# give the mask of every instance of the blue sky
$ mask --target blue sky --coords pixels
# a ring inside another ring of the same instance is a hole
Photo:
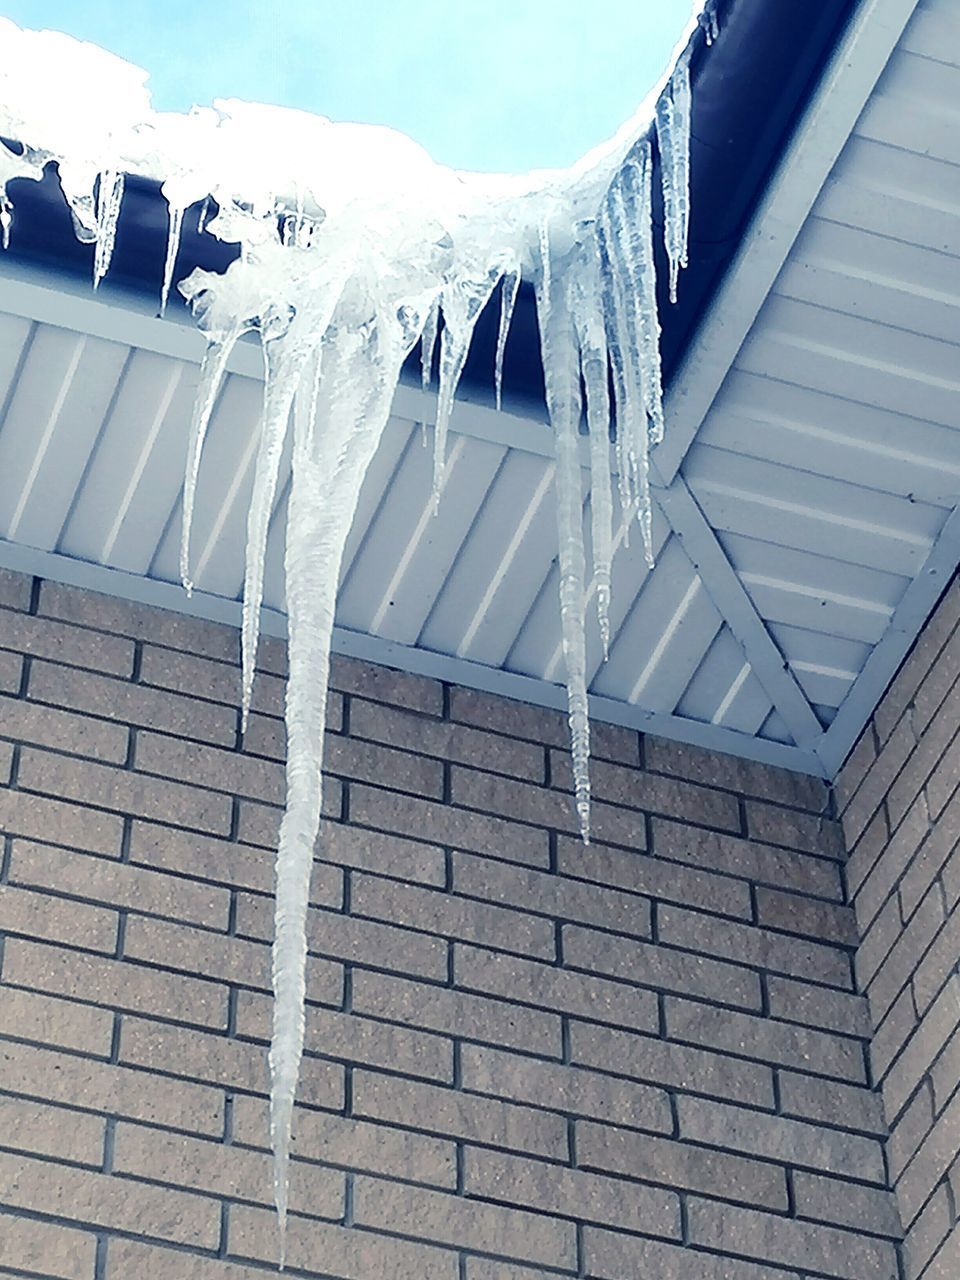
[[[98,43],[149,70],[155,107],[180,110],[216,97],[237,97],[305,108],[334,118],[392,125],[414,137],[439,161],[466,169],[522,171],[532,167],[566,165],[609,134],[631,114],[661,72],[692,8],[688,0],[409,0],[139,0],[0,0],[0,11],[24,27],[52,27]]]

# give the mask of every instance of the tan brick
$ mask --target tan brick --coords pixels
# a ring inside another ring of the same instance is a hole
[[[865,1181],[884,1183],[885,1177],[881,1145],[877,1141],[793,1119],[770,1115],[700,1098],[679,1097],[677,1101],[680,1137],[693,1141],[743,1152],[762,1158]]]
[[[918,1012],[922,1016],[960,952],[955,939],[960,917],[953,923],[944,921],[944,912],[938,886],[934,885],[901,933],[871,981],[867,991],[874,1023],[878,1023],[897,995],[912,976]]]
[[[909,868],[919,845],[928,831],[927,811],[924,799],[920,797],[909,810],[888,842],[882,854],[873,865],[856,892],[855,904],[861,935],[865,933],[905,871]]]
[[[790,888],[837,900],[843,897],[839,868],[831,861],[775,847],[757,840],[746,840],[655,818],[652,822],[653,852],[659,857],[693,865],[698,869],[707,868],[782,888]]]
[[[451,798],[454,804],[496,815],[508,813],[523,821],[562,831],[575,833],[579,831],[579,821],[571,795],[454,765],[451,769]],[[641,812],[594,801],[591,807],[591,828],[597,840],[636,849],[645,847],[646,833],[644,816]]]
[[[703,1045],[725,1052],[768,1061],[789,1068],[803,1065],[807,1071],[860,1083],[866,1079],[861,1042],[833,1034],[667,996],[665,1001],[668,1034],[671,1038]]]
[[[368,1231],[348,1229],[293,1215],[288,1222],[287,1243],[287,1264],[310,1272],[321,1258],[328,1275],[339,1280],[456,1280],[458,1273],[457,1253]],[[277,1252],[276,1216],[269,1211],[240,1205],[232,1208],[229,1225],[229,1249],[232,1254],[262,1260],[275,1268]],[[246,1273],[240,1275],[202,1272],[195,1280],[247,1280]],[[194,1280],[177,1272],[169,1280]],[[258,1270],[249,1278],[259,1280],[263,1273]]]
[[[264,1153],[203,1138],[193,1138],[122,1122],[115,1128],[114,1171],[169,1184],[180,1188],[267,1205],[274,1203],[270,1156]],[[344,1200],[344,1177],[342,1173],[294,1161],[290,1173],[290,1208],[320,1217],[335,1219],[342,1217]]]
[[[119,858],[124,821],[115,815],[24,792],[0,789],[0,832],[46,841]]]
[[[247,888],[273,894],[275,852],[134,820],[131,827],[130,858],[132,863],[169,871],[177,876],[194,878],[237,888]],[[310,901],[317,904],[339,907],[342,902],[342,875],[338,868],[315,862],[311,880]]]
[[[449,1194],[358,1176],[355,1182],[355,1221],[359,1224],[424,1239],[569,1269],[575,1266],[576,1252],[575,1226],[547,1216],[489,1204],[470,1202]]]
[[[26,1219],[6,1214],[2,1220],[3,1262],[12,1267],[57,1278],[57,1280],[93,1280],[97,1239],[92,1232],[81,1231],[58,1224],[49,1224],[33,1219]]]
[[[773,931],[665,904],[658,913],[659,942],[721,957],[736,956],[743,961],[765,969],[799,977],[806,977],[848,990],[852,985],[850,959],[843,950],[804,939],[789,937]]]
[[[14,609],[26,610],[30,608],[34,578],[30,575],[7,569],[0,569],[0,607]]]
[[[56,1108],[37,1101],[0,1094],[0,1130],[3,1146],[32,1155],[48,1156],[58,1160],[100,1167],[103,1157],[105,1118],[87,1113]]]
[[[176,975],[130,963],[10,937],[5,946],[3,974],[7,982],[101,1005],[217,1028],[225,1028],[227,1016],[227,989],[223,986],[195,976]]]
[[[909,775],[913,768],[912,764],[903,769],[914,749],[916,740],[909,715],[898,724],[882,748],[855,795],[848,805],[843,817],[843,826],[847,841],[852,846],[858,839],[880,804],[886,800],[891,821],[896,825],[909,803],[902,803],[900,798],[904,795],[904,776]],[[895,801],[893,808],[889,807],[891,798]]]
[[[21,653],[128,678],[133,671],[134,643],[122,637],[95,632],[43,618],[0,609],[0,646]]]
[[[239,707],[241,700],[241,678],[238,666],[170,649],[158,647],[149,643],[143,645],[140,678],[143,684],[179,692],[192,697]],[[252,704],[253,710],[276,716],[283,714],[285,680],[260,671],[254,682]]]
[[[0,884],[0,931],[25,935],[112,954],[116,945],[118,918],[116,912],[89,904],[64,899],[26,889]]]
[[[396,792],[350,783],[350,822],[443,845],[456,847],[545,868],[549,863],[549,841],[547,832],[531,826],[402,795]]]
[[[21,755],[19,782],[20,788],[51,794],[68,800],[83,801],[96,797],[99,807],[225,835],[230,829],[230,803],[227,797],[212,791],[204,790],[110,766],[25,747]]]
[[[679,1198],[668,1191],[618,1179],[484,1150],[468,1149],[465,1154],[465,1185],[467,1193],[534,1208],[564,1217],[624,1227],[670,1238],[680,1238]]]
[[[650,938],[650,904],[647,898],[546,872],[506,864],[466,854],[456,854],[453,861],[453,885],[458,892],[495,902],[511,904],[539,914],[597,925],[622,933],[644,938]]]
[[[12,883],[49,889],[57,893],[83,897],[137,912],[160,914],[218,929],[226,929],[230,904],[229,891],[182,878],[36,843],[14,840],[9,878]]]
[[[905,1276],[912,1280],[919,1276],[941,1243],[948,1235],[953,1225],[953,1214],[946,1185],[940,1185],[914,1223],[904,1240]]]
[[[0,1045],[0,1062],[4,1089],[10,1093],[25,1094],[58,1103],[204,1134],[220,1134],[223,1126],[223,1095],[216,1089],[166,1077],[161,1080],[142,1071],[8,1041]],[[161,1070],[169,1070],[169,1063],[160,1063]]]
[[[757,890],[757,920],[760,925],[815,938],[821,941],[855,948],[860,940],[852,907],[820,901],[803,894],[789,893],[761,886]]]
[[[456,945],[454,956],[454,970],[457,985],[462,988],[524,1002],[538,1008],[624,1026],[632,1029],[654,1031],[658,1026],[657,1000],[653,992],[634,989],[625,984],[466,945]]]
[[[957,760],[960,753],[960,742],[956,736],[949,746],[939,764],[930,777],[925,790],[931,814],[931,818],[938,821],[942,819],[942,811],[960,783],[960,765]]]
[[[453,687],[450,691],[450,715],[452,720],[500,733],[552,746],[562,747],[568,745],[569,731],[564,715],[560,712],[462,687]],[[636,763],[639,756],[633,756],[626,763]]]
[[[567,1125],[563,1117],[553,1113],[439,1086],[356,1070],[353,1075],[353,1112],[361,1117],[409,1127],[417,1127],[442,1136],[490,1144],[555,1159],[566,1159],[568,1150]]]
[[[886,848],[890,835],[889,826],[885,807],[881,807],[875,814],[851,849],[844,869],[850,897],[855,898],[864,879]]]
[[[551,1057],[559,1057],[561,1053],[561,1019],[555,1014],[432,985],[427,985],[361,970],[355,973],[353,979],[353,1010],[372,1016],[461,1037],[521,1049]]]
[[[844,811],[876,758],[876,746],[872,722],[866,727],[844,763],[834,783],[834,793],[840,815]]]
[[[225,745],[233,745],[237,731],[237,714],[234,709],[112,678],[53,663],[35,660],[31,667],[28,688],[29,697],[39,702],[105,717],[111,720]]]
[[[825,817],[807,814],[758,801],[748,799],[745,803],[748,833],[755,839],[823,857],[842,859],[847,855],[840,823]]]
[[[960,1093],[958,1093],[940,1114],[933,1127],[921,1143],[916,1153],[899,1177],[895,1187],[904,1227],[909,1229],[930,1194],[950,1168],[960,1150]]]
[[[9,1206],[200,1247],[215,1248],[219,1235],[219,1205],[212,1199],[175,1190],[146,1185],[96,1172],[0,1153],[0,1199]]]
[[[385,703],[438,716],[443,712],[443,689],[439,681],[335,654],[331,656],[330,687],[348,693],[357,694],[372,701]]]
[[[450,1082],[453,1078],[453,1041],[431,1033],[362,1017],[357,1012],[345,1013],[313,1006],[308,1012],[305,1034],[307,1052],[322,1053],[324,1057],[401,1071],[408,1075]],[[272,998],[242,990],[238,995],[237,1026],[238,1035],[269,1041],[272,1024]]]
[[[260,1046],[240,1042],[234,1039],[133,1018],[125,1018],[121,1029],[120,1056],[121,1062],[263,1095],[268,1092],[268,1075],[266,1055]],[[340,1111],[343,1101],[343,1067],[306,1056],[302,1065],[298,1089],[298,1101],[306,1105]]]
[[[896,1280],[899,1268],[892,1243],[837,1228],[798,1221],[741,1208],[691,1198],[688,1202],[688,1218],[691,1243],[786,1266],[803,1267],[846,1280]]]
[[[689,1246],[680,1246],[588,1226],[583,1235],[587,1274],[605,1280],[621,1280],[625,1277],[654,1277],[658,1280],[708,1280],[798,1280],[797,1273],[769,1267],[765,1264],[758,1266],[746,1261],[691,1250]]]
[[[591,776],[592,792],[598,799],[671,817],[685,819],[732,832],[740,832],[739,804],[735,796],[694,783],[597,760],[592,763]],[[569,793],[573,787],[573,776],[569,751],[553,750],[551,754],[551,785]]]
[[[687,779],[707,786],[721,788],[739,795],[748,795],[776,801],[819,814],[824,811],[828,798],[828,787],[822,779],[663,738],[647,736],[644,745],[645,766],[651,770]]]
[[[134,765],[140,771],[261,800],[271,804],[282,805],[285,792],[283,767],[275,762],[257,759],[232,750],[142,730],[136,734]]]
[[[308,1160],[449,1188],[456,1186],[456,1144],[452,1141],[316,1111],[296,1107],[293,1124],[293,1150],[295,1159]],[[234,1141],[265,1150],[269,1147],[269,1109],[266,1101],[247,1096],[238,1096],[234,1103],[233,1124]]]
[[[560,874],[690,906],[698,906],[727,915],[748,919],[752,917],[752,907],[748,883],[732,877],[694,869],[647,854],[604,847],[593,841],[585,847],[581,840],[560,836],[557,841],[557,869]]]
[[[267,990],[272,987],[270,946],[154,918],[129,917],[124,946],[124,958],[145,961],[194,974],[201,972],[230,983]],[[316,1002],[338,1005],[342,1002],[343,972],[340,965],[311,956],[307,963],[307,999]]]
[[[955,1031],[947,1043],[942,1053],[935,1061],[930,1073],[930,1080],[933,1090],[935,1107],[939,1110],[943,1108],[960,1083],[960,1031]]]
[[[408,750],[539,783],[543,781],[545,768],[544,750],[537,745],[489,733],[460,724],[396,709],[354,698],[351,703],[350,730],[352,736],[377,741]]]
[[[691,953],[639,942],[613,934],[572,926],[564,926],[562,931],[564,964],[571,967],[617,977],[657,990],[671,991],[686,995],[698,995],[724,1003],[758,1011],[763,1007],[759,976],[748,969]]]
[[[556,953],[555,930],[552,921],[521,911],[507,909],[448,892],[420,887],[378,877],[354,874],[351,887],[351,912],[378,920],[395,922],[445,937],[459,939],[552,961]]]
[[[580,1120],[576,1128],[577,1166],[650,1181],[682,1190],[689,1190],[777,1210],[787,1210],[788,1198],[785,1171],[772,1165],[699,1146]],[[758,1113],[743,1113],[761,1124],[768,1118]],[[680,1098],[679,1103],[699,1104],[700,1099]],[[631,1225],[621,1220],[620,1225]]]
[[[574,1064],[582,1064],[665,1087],[706,1093],[771,1109],[774,1104],[773,1074],[770,1068],[758,1063],[739,1061],[735,1072],[730,1070],[730,1060],[724,1055],[643,1035],[573,1021],[570,1025],[571,1059]]]
[[[934,1116],[932,1089],[929,1081],[923,1081],[917,1093],[900,1116],[893,1119],[890,1129],[890,1137],[886,1148],[891,1181],[895,1183],[912,1159],[921,1143],[933,1126]]]
[[[960,794],[943,811],[929,829],[929,833],[907,869],[900,884],[900,897],[904,918],[909,918],[922,900],[934,879],[938,875],[960,839]],[[948,896],[948,906],[952,905],[952,900],[944,875]],[[920,797],[919,804],[924,804],[925,797]],[[928,811],[924,808],[923,815],[925,820]]]
[[[543,1280],[544,1273],[521,1265],[515,1265],[477,1257],[467,1257],[466,1262],[465,1280]]]
[[[461,1047],[462,1087],[468,1090],[536,1105],[547,1104],[561,1112],[599,1119],[652,1131],[670,1132],[673,1124],[668,1095],[664,1090],[603,1074],[580,1067],[565,1066],[487,1047],[466,1044]]]
[[[0,692],[14,694],[18,692],[21,682],[23,666],[23,660],[20,655],[4,650],[0,650]]]
[[[894,1195],[886,1189],[865,1187],[799,1170],[794,1173],[794,1190],[798,1216],[845,1227],[858,1232],[867,1232],[897,1240],[903,1237]]]
[[[331,823],[322,828],[317,855],[335,864],[436,887],[443,887],[446,873],[444,852],[440,845],[423,843],[394,835],[388,835],[343,824]]]
[[[779,1074],[781,1102],[783,1114],[822,1122],[850,1130],[886,1136],[887,1127],[880,1095],[865,1086],[844,1085],[834,1080],[781,1070]]]
[[[78,1004],[35,992],[3,985],[0,989],[0,1036],[13,1037],[105,1057],[109,1054],[112,1038],[113,1014],[109,1010]]]
[[[0,697],[0,723],[6,736],[22,742],[45,746],[109,763],[122,764],[127,755],[129,730],[124,726],[15,698]]]
[[[236,837],[242,842],[266,847],[272,851],[276,850],[283,813],[283,809],[278,806],[270,806],[252,801],[241,799],[239,803],[239,812]],[[343,784],[338,780],[327,775],[323,778],[322,803],[322,817],[327,820],[338,821],[343,809]],[[318,836],[318,842],[322,843],[327,822],[321,826]]]
[[[809,984],[805,982],[769,974],[767,981],[770,1017],[869,1039],[872,1030],[867,1002],[864,997]]]
[[[912,990],[908,985],[901,993],[888,1010],[873,1036],[870,1045],[871,1064],[877,1083],[882,1082],[892,1061],[900,1051],[918,1024]]]
[[[902,933],[902,924],[898,902],[895,897],[887,901],[864,934],[854,962],[858,989],[866,989],[884,960],[888,955]]]
[[[143,1276],[153,1280],[262,1280],[264,1271],[204,1256],[142,1243],[134,1239],[110,1237],[107,1246],[107,1280],[140,1280]]]
[[[443,941],[424,933],[377,923],[348,915],[310,908],[307,918],[307,939],[310,952],[327,957],[390,969],[414,976],[445,980],[447,975],[447,946]],[[271,940],[274,931],[273,906],[269,899],[247,894],[237,894],[237,934],[248,937]],[[325,999],[325,1003],[339,1003],[339,994]]]
[[[135,602],[52,581],[42,581],[40,589],[38,612],[42,615],[95,628],[113,635],[123,635],[233,662],[239,660],[239,634],[237,628],[192,617],[180,612]]]
[[[931,1066],[960,1024],[960,978],[954,975],[931,1005],[904,1049],[893,1063],[883,1082],[884,1101],[889,1115],[894,1116],[899,1113],[921,1080],[930,1070]]]

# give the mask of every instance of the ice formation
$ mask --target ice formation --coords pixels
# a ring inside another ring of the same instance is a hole
[[[160,181],[170,220],[159,309],[168,303],[186,209],[202,200],[201,230],[241,248],[223,275],[197,269],[178,283],[207,341],[190,431],[183,496],[181,574],[190,591],[190,526],[205,435],[232,349],[247,334],[257,335],[265,363],[264,401],[248,521],[242,631],[244,724],[250,707],[262,596],[265,548],[285,443],[292,432],[292,470],[285,557],[289,645],[287,798],[277,851],[273,1037],[269,1055],[276,1205],[284,1241],[291,1120],[304,1039],[305,925],[313,851],[319,828],[328,668],[340,563],[365,473],[381,437],[406,357],[420,343],[424,387],[430,386],[439,336],[433,501],[440,500],[449,420],[477,318],[499,289],[500,317],[495,359],[495,397],[500,407],[505,346],[522,277],[534,283],[549,415],[556,439],[561,636],[566,672],[576,805],[584,838],[589,839],[590,803],[581,422],[585,414],[590,469],[592,570],[604,656],[608,645],[613,513],[611,436],[622,509],[637,516],[648,560],[653,558],[648,452],[664,432],[653,232],[654,135],[659,152],[670,297],[686,262],[689,215],[690,56],[695,31],[711,41],[718,33],[712,4],[692,15],[667,73],[630,122],[570,170],[536,172],[524,178],[460,173],[435,165],[417,144],[390,129],[337,123],[297,111],[225,100],[183,115],[151,111],[144,72],[95,47],[56,33],[25,31],[0,18],[0,136],[0,224],[6,245],[14,217],[5,184],[15,177],[39,178],[54,160],[78,237],[94,245],[94,286],[108,273],[128,173]]]

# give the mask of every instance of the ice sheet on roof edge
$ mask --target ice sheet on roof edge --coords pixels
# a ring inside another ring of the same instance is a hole
[[[522,177],[457,172],[435,164],[418,144],[390,129],[332,122],[300,111],[224,99],[185,114],[153,112],[144,72],[97,47],[56,32],[27,31],[0,17],[0,135],[19,141],[20,153],[0,144],[0,228],[6,246],[14,212],[5,187],[13,177],[40,178],[45,164],[55,160],[78,238],[94,245],[94,288],[108,273],[127,173],[158,179],[170,214],[160,310],[171,288],[184,211],[211,196],[220,208],[205,232],[240,246],[240,255],[222,275],[197,269],[178,284],[208,342],[191,425],[184,488],[181,572],[188,591],[191,517],[206,429],[231,350],[244,333],[258,334],[265,362],[264,404],[248,520],[242,632],[244,725],[249,711],[262,598],[264,553],[284,442],[293,431],[293,468],[285,556],[289,641],[287,797],[277,851],[273,1034],[271,1048],[271,1134],[283,1265],[291,1120],[303,1045],[307,906],[313,850],[319,826],[329,655],[341,558],[364,476],[380,440],[404,361],[419,340],[429,386],[440,315],[439,383],[435,433],[434,501],[442,491],[447,428],[476,320],[499,285],[502,293],[495,376],[499,406],[505,342],[521,276],[534,280],[549,414],[556,435],[561,631],[566,671],[576,805],[584,840],[589,840],[590,802],[585,623],[586,582],[579,444],[580,418],[586,413],[591,471],[593,568],[604,657],[608,646],[613,512],[610,443],[613,416],[621,520],[637,518],[648,562],[653,563],[648,452],[664,430],[652,220],[652,132],[659,143],[671,299],[686,258],[689,211],[690,50],[697,25],[717,38],[713,1],[696,5],[664,77],[618,133],[568,170],[538,171]]]

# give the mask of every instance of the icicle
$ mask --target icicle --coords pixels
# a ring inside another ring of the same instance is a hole
[[[433,364],[438,332],[439,318],[439,295],[433,301],[430,306],[421,337],[421,383],[423,391],[428,391],[431,385]]]
[[[467,275],[456,279],[450,287],[444,289],[441,300],[444,322],[440,343],[440,378],[434,444],[433,500],[436,507],[439,503],[446,458],[446,438],[455,395],[466,360],[475,325],[501,276],[501,269],[497,266],[478,278]]]
[[[159,313],[161,318],[165,313],[173,277],[174,267],[180,244],[184,211],[181,206],[170,204],[168,208],[168,233]]]
[[[209,422],[229,357],[243,329],[239,323],[221,338],[210,341],[203,360],[188,438],[187,460],[183,494],[180,563],[181,580],[188,596],[192,595],[193,583],[190,577],[189,554],[190,537],[200,459]]]
[[[661,159],[661,176],[664,204],[664,241],[670,268],[670,300],[676,304],[679,270],[687,266],[687,253],[689,218],[689,152],[691,109],[691,90],[688,58],[683,56],[671,76],[670,84],[657,103],[656,120]]]
[[[585,229],[579,257],[572,270],[570,283],[576,295],[573,313],[580,350],[581,366],[586,399],[591,465],[591,522],[594,578],[596,585],[598,619],[604,660],[608,658],[610,635],[609,615],[613,550],[610,451],[610,407],[608,385],[608,355],[601,301],[600,257],[594,226]]]
[[[649,425],[650,444],[657,444],[662,440],[664,429],[660,348],[660,325],[657,307],[652,218],[652,155],[648,145],[641,150],[639,162],[631,158],[622,170],[621,183],[631,203],[633,225],[630,235],[630,259],[631,297],[637,341],[631,356],[638,366],[637,380],[642,390],[643,402]]]
[[[120,209],[124,187],[124,173],[115,171],[102,171],[99,178],[99,188],[96,212],[96,234],[93,286],[95,290],[108,271],[113,252]]]
[[[572,320],[561,281],[554,276],[551,258],[550,229],[544,221],[539,228],[540,277],[537,283],[537,302],[548,409],[556,440],[561,632],[567,679],[568,714],[576,805],[584,844],[590,841],[589,716],[586,682],[585,597],[585,565],[578,425],[581,416],[580,363]]]
[[[0,191],[0,232],[2,232],[2,246],[4,250],[9,249],[11,227],[12,223],[12,211],[13,207],[5,192]]]
[[[495,403],[498,413],[502,407],[502,386],[505,349],[521,279],[520,269],[507,271],[501,282],[501,308],[495,359]]]

